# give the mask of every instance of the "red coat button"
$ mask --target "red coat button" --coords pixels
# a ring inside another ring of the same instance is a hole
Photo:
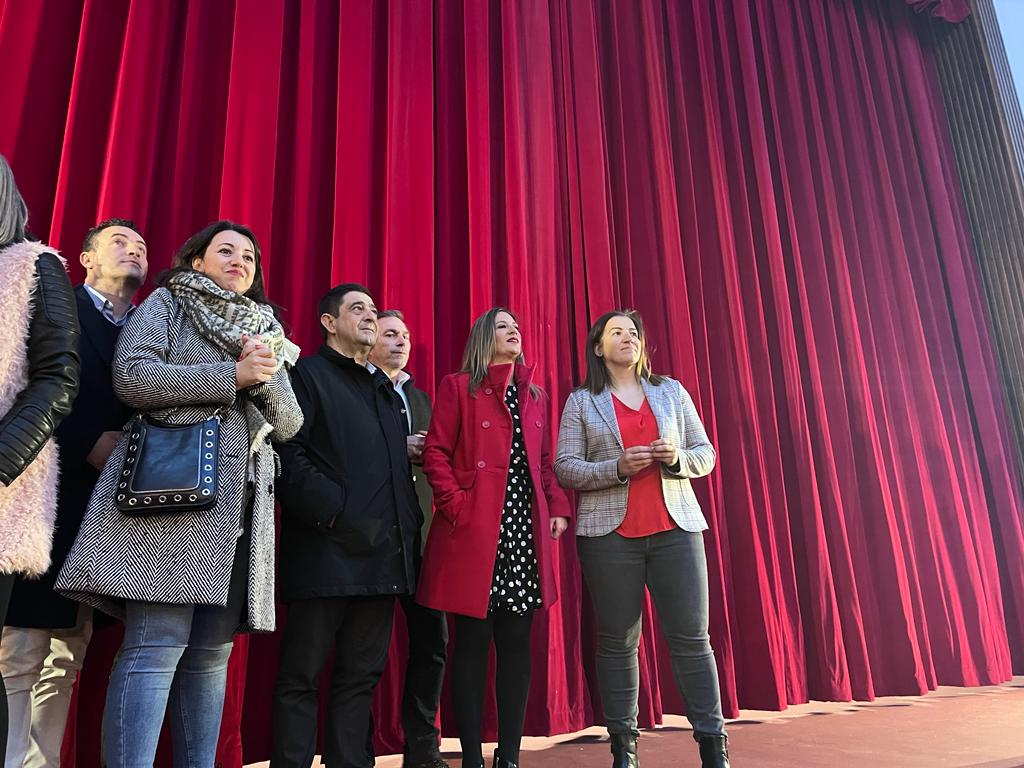
[[[486,420],[485,419],[482,423],[482,428],[486,429],[490,427],[491,425],[490,421]]]
[[[482,460],[477,462],[477,467],[480,468],[484,468],[486,467],[486,463]]]
[[[543,426],[542,421],[538,420],[536,421],[535,422],[535,426],[539,428],[540,428]]]
[[[493,389],[491,388],[487,388],[483,391],[486,395],[490,395],[493,393]]]

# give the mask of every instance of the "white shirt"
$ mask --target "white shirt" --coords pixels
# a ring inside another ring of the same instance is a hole
[[[403,386],[411,380],[411,375],[402,369],[393,380],[393,386],[396,392],[403,401],[403,411],[406,416],[409,434],[413,434],[413,427],[411,410],[409,401]]]

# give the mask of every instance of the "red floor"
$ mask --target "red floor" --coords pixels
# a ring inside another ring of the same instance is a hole
[[[1016,768],[1024,766],[1024,677],[1018,677],[1006,685],[972,689],[942,688],[924,697],[891,697],[868,703],[814,703],[793,707],[785,712],[744,711],[740,719],[729,724],[732,763],[735,768],[787,768],[804,767],[842,768],[883,766],[897,768]],[[558,737],[525,739],[520,763],[525,768],[593,768],[610,764],[607,742],[602,740],[603,729],[593,728],[583,732]],[[686,768],[700,766],[685,718],[668,717],[664,726],[641,735],[640,757],[643,768]],[[458,741],[446,738],[442,745],[454,768],[458,765]],[[400,756],[389,756],[378,758],[377,768],[400,768]]]

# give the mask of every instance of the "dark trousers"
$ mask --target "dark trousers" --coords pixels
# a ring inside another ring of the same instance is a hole
[[[652,596],[669,649],[675,678],[685,702],[686,714],[697,734],[724,735],[718,675],[709,635],[708,578],[702,533],[676,529],[638,538],[626,538],[615,532],[596,537],[576,537],[580,562],[594,608],[597,626],[597,675],[609,734],[635,733],[637,726],[639,679],[638,654],[645,586]]]
[[[315,755],[320,676],[328,657],[335,651],[335,664],[329,692],[325,745],[325,753],[330,755],[330,768],[369,768],[374,763],[365,746],[373,692],[385,667],[391,634],[394,598],[386,596],[322,598],[295,601],[289,605],[289,613],[282,637],[280,662],[272,709],[272,748],[271,765],[275,768],[309,768]]]
[[[398,598],[406,619],[408,639],[408,660],[405,674],[401,707],[401,718],[404,736],[403,765],[413,765],[441,758],[439,746],[440,733],[436,725],[436,716],[443,682],[448,638],[447,622],[444,613],[419,605],[413,596],[405,595]],[[374,724],[371,716],[367,737],[367,751],[371,758],[375,757],[374,740]],[[328,755],[324,755],[323,764],[329,764]]]
[[[521,615],[501,610],[490,613],[485,620],[459,615],[455,617],[456,639],[451,661],[451,676],[453,708],[463,754],[462,765],[466,768],[483,765],[482,741],[482,716],[490,645],[493,637],[496,654],[496,675],[495,686],[498,720],[498,751],[505,760],[518,765],[520,747],[531,674],[530,637],[533,610]]]
[[[404,682],[401,715],[405,743],[404,758],[407,763],[423,763],[440,757],[439,742],[440,734],[435,722],[444,676],[448,635],[447,622],[444,613],[417,604],[412,596],[404,596],[399,599],[405,615],[408,631],[408,662]]]
[[[6,688],[3,681],[2,675],[0,675],[0,756],[6,753],[9,724]],[[14,583],[16,578],[15,574],[0,574],[0,628],[2,628],[7,612]]]

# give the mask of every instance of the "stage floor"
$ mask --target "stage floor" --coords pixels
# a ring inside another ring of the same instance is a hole
[[[1024,765],[1024,677],[1017,677],[1005,685],[969,689],[944,687],[923,697],[885,697],[870,703],[812,703],[792,707],[785,712],[742,711],[740,718],[729,724],[732,764],[738,768],[875,768],[1018,768]],[[592,728],[553,738],[525,738],[521,758],[523,768],[594,768],[611,763],[603,728]],[[663,727],[641,734],[640,757],[643,768],[689,768],[700,764],[685,718],[668,716]],[[459,764],[457,739],[444,739],[442,746],[454,768]],[[401,768],[401,756],[378,757],[377,768]],[[488,744],[487,756],[494,748]]]

